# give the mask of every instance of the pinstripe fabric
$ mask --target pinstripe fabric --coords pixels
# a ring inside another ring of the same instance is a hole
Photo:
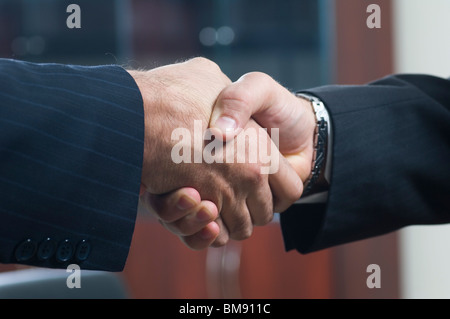
[[[54,64],[38,64],[0,59],[0,263],[16,263],[14,252],[18,244],[27,239],[31,239],[38,244],[47,237],[58,243],[67,238],[75,245],[81,240],[88,240],[91,246],[89,258],[80,264],[81,268],[120,271],[125,264],[133,231],[137,208],[142,163],[144,131],[143,106],[141,95],[132,77],[124,70],[117,66],[86,67]],[[47,267],[66,267],[52,258],[42,261],[35,257],[23,263]]]
[[[409,225],[450,223],[450,81],[425,75],[396,75],[362,86],[327,86],[307,91],[323,99],[331,116],[333,131],[333,149],[331,183],[327,205],[295,205],[281,215],[281,223],[286,249],[295,249],[305,253],[387,233]]]

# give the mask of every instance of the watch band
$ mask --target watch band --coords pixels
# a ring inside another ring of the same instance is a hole
[[[325,177],[325,167],[327,152],[329,118],[329,116],[322,101],[317,97],[307,94],[297,92],[296,96],[304,99],[310,102],[316,117],[316,125],[313,140],[314,149],[311,172],[310,176],[304,182],[304,189],[302,197],[327,190],[328,190],[329,184]]]

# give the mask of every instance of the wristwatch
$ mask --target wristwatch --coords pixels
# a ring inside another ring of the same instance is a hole
[[[310,102],[316,117],[316,125],[313,140],[314,149],[311,172],[309,177],[304,182],[304,189],[302,197],[326,191],[328,191],[329,183],[325,177],[325,170],[327,155],[327,150],[329,139],[328,133],[330,120],[329,121],[329,116],[323,102],[315,96],[304,93],[297,92],[295,95]]]

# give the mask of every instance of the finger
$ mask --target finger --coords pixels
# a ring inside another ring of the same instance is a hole
[[[292,111],[290,107],[293,96],[289,91],[266,74],[258,72],[252,72],[244,75],[238,80],[225,88],[219,95],[214,106],[210,121],[210,127],[219,131],[226,140],[228,140],[236,135],[240,130],[244,128],[252,116],[262,127],[270,128],[275,127],[286,126],[287,122],[291,122]]]
[[[201,202],[201,204],[197,206],[188,213],[183,217],[171,223],[163,222],[163,224],[168,230],[177,235],[182,236],[189,236],[195,234],[201,230],[218,217],[218,211],[216,205],[212,202],[206,200]]]
[[[188,211],[196,207],[201,203],[201,199],[200,195],[196,189],[187,187],[162,195],[156,195],[148,193],[144,193],[141,197],[143,203],[148,209],[152,208],[156,214],[156,217],[167,223],[173,222],[187,215]]]
[[[225,245],[229,240],[230,239],[229,232],[226,226],[223,221],[221,216],[219,216],[215,221],[215,222],[218,227],[218,233],[215,239],[211,244],[212,247],[220,247]]]
[[[240,201],[241,205],[231,205],[223,207],[221,213],[221,218],[228,232],[229,239],[237,240],[241,240],[246,239],[250,237],[253,231],[253,224],[251,216],[245,201]]]
[[[293,203],[299,199],[303,191],[303,183],[299,176],[293,167],[291,166],[286,158],[280,155],[279,168],[277,172],[269,175],[269,184],[272,191],[273,199],[273,205],[274,212],[282,212],[289,208]]]
[[[272,220],[274,215],[273,204],[273,200],[271,195],[271,191],[268,183],[265,183],[265,186],[262,188],[255,188],[255,191],[247,198],[246,202],[247,206],[253,225],[258,226],[263,226],[267,224]]]
[[[263,162],[259,172],[262,174],[268,174],[268,184],[271,186],[268,192],[264,186],[266,185],[257,185],[251,189],[259,189],[265,192],[263,196],[256,195],[257,200],[252,199],[251,204],[256,207],[264,207],[263,203],[265,202],[267,207],[268,198],[273,198],[273,203],[272,212],[281,212],[285,210],[295,202],[300,197],[303,190],[303,183],[296,171],[279,151],[277,146],[276,135],[272,139],[265,133],[260,130],[258,136],[258,144],[260,145],[258,157]],[[258,217],[262,218],[258,222],[266,223],[267,218],[271,215],[260,213],[256,216],[252,213],[253,218]],[[247,127],[253,127],[257,124],[251,120]],[[266,151],[262,152],[262,145],[266,145]],[[250,212],[258,211],[252,208]]]
[[[187,246],[194,250],[201,250],[211,246],[216,239],[219,235],[220,230],[219,225],[215,222],[211,222],[206,226],[198,232],[192,235],[188,236],[181,236],[180,238],[183,243]]]
[[[305,152],[293,155],[284,155],[285,158],[289,163],[303,182],[307,180],[310,174],[311,170],[311,162],[312,164],[311,156],[307,153]]]

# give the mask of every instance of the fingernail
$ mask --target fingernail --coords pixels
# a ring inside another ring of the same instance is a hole
[[[213,126],[219,129],[223,132],[231,132],[235,130],[237,125],[235,120],[232,118],[226,116],[222,116],[218,118]]]
[[[204,222],[210,220],[212,218],[212,214],[207,210],[203,208],[197,212],[196,218],[201,222]]]
[[[183,195],[178,201],[176,205],[177,208],[181,210],[186,210],[192,208],[196,206],[196,202],[192,199],[189,197]]]

